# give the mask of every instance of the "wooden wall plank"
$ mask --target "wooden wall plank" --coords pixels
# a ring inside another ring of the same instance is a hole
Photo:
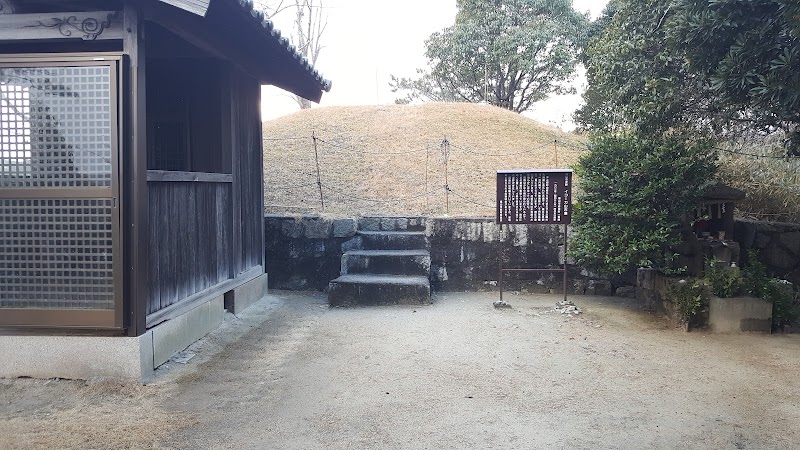
[[[156,292],[152,293],[148,307],[148,314],[152,314],[177,303],[197,293],[234,277],[230,277],[230,234],[227,230],[230,217],[230,192],[233,187],[231,183],[149,182],[151,204],[150,277],[158,282],[152,285]]]

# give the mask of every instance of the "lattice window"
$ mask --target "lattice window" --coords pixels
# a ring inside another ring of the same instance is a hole
[[[113,285],[112,199],[66,199],[14,200],[6,199],[0,201],[0,307],[19,308],[58,308],[113,309],[114,292]]]
[[[109,66],[85,66],[81,67],[56,67],[0,68],[0,153],[0,187],[111,187],[112,146],[111,79]]]
[[[6,83],[0,83],[0,177],[29,177],[31,170],[31,125],[29,120],[30,116],[30,93],[28,88],[18,85]]]

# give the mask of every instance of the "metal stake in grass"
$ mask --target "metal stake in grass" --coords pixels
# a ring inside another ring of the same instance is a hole
[[[323,195],[322,188],[320,173],[320,167],[318,154],[317,143],[317,139],[314,132],[312,132],[312,137],[314,150],[315,154],[316,168],[317,183],[319,190],[320,199],[322,211],[324,211],[325,207]]]

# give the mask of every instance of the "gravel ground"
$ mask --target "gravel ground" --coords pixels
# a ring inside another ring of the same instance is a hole
[[[493,309],[494,293],[446,293],[436,295],[434,306],[328,309],[323,295],[277,292],[238,317],[229,316],[221,329],[191,347],[183,356],[196,355],[185,364],[169,362],[146,387],[102,381],[36,380],[0,380],[0,448],[374,449],[523,448],[717,448],[721,449],[800,448],[800,335],[717,335],[673,329],[625,299],[594,297],[571,297],[584,313],[575,317],[553,311],[558,296],[507,296],[511,309]]]

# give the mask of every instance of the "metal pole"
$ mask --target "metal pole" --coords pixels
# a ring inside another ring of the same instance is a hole
[[[321,181],[319,160],[317,144],[317,139],[314,132],[312,132],[312,137],[314,149],[316,166],[317,184],[319,189],[319,193],[322,210],[324,211],[325,207]]]
[[[567,228],[568,226],[565,222],[564,227],[564,249],[563,272],[563,278],[564,300],[567,301],[567,252],[568,250],[567,245],[568,239],[567,234],[568,230]]]
[[[450,215],[449,214],[449,190],[450,192],[448,177],[449,150],[449,143],[445,137],[442,143],[442,148],[445,166],[445,179],[446,201],[446,214]]]
[[[556,169],[558,166],[558,154],[557,139],[555,139],[554,142],[554,146],[555,164]]]
[[[426,207],[426,211],[430,210],[429,209],[429,193],[428,195],[429,190],[428,186],[429,186],[428,174],[429,162],[429,150],[427,147],[426,149],[425,173],[425,188],[426,196],[425,194]]]
[[[498,279],[498,283],[500,294],[500,300],[502,303],[503,297],[503,243],[502,239],[503,235],[502,230],[502,222],[499,226],[498,247],[499,272]]]

